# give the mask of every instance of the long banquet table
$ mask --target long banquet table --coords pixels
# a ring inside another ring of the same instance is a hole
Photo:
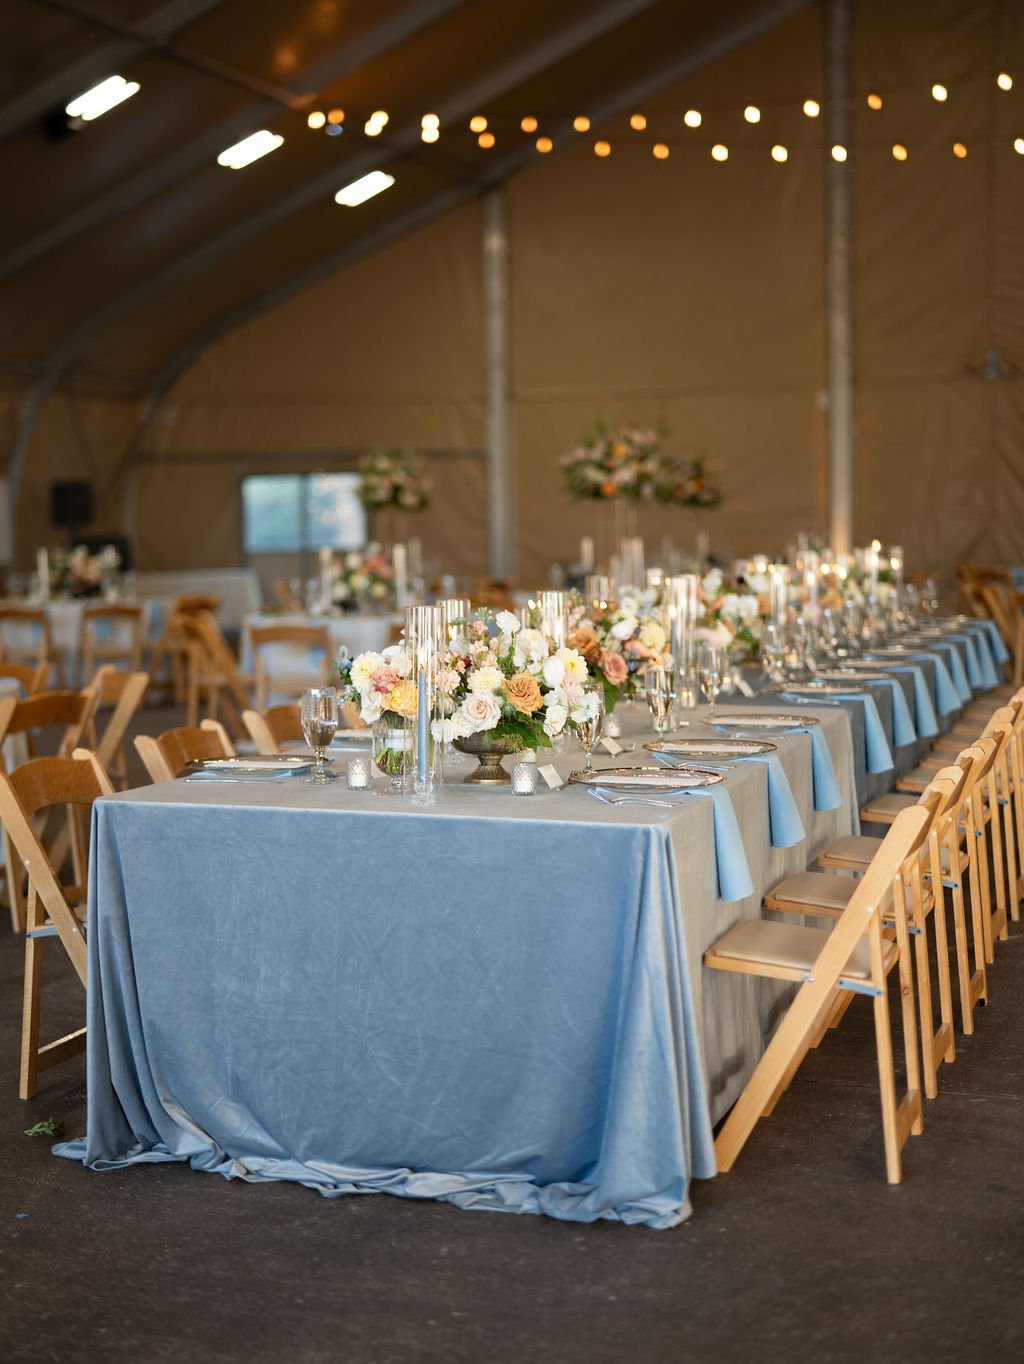
[[[684,795],[670,808],[601,805],[576,786],[522,800],[503,790],[446,785],[432,807],[289,779],[259,786],[172,782],[101,799],[94,808],[89,894],[88,1135],[55,1149],[98,1170],[137,1162],[182,1161],[232,1178],[297,1180],[327,1195],[374,1191],[445,1199],[460,1206],[672,1226],[689,1215],[689,1180],[715,1174],[711,1127],[735,1101],[758,1058],[783,996],[766,982],[701,969],[703,950],[737,919],[760,916],[763,892],[858,824],[851,711],[840,704],[806,708],[831,757],[834,785],[816,780],[810,732],[771,736],[806,836],[776,847],[767,764],[749,761],[726,768],[727,809],[706,795]],[[576,754],[554,759],[562,773],[579,764]],[[625,716],[627,739],[642,722]]]

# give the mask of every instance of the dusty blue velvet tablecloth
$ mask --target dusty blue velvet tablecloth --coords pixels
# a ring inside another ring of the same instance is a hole
[[[835,810],[814,810],[810,737],[804,732],[778,738],[778,756],[807,837],[788,847],[772,846],[767,764],[742,762],[727,770],[725,786],[746,857],[752,893],[737,901],[718,898],[713,800],[682,796],[672,809],[600,805],[578,786],[521,800],[504,791],[447,787],[433,807],[301,783],[243,786],[172,782],[96,802],[89,887],[88,1136],[55,1149],[98,1170],[147,1161],[178,1161],[232,1178],[297,1180],[329,1195],[377,1191],[447,1200],[464,1207],[671,1226],[687,1216],[689,1180],[714,1174],[712,1125],[735,1100],[759,1055],[781,991],[766,982],[701,969],[702,951],[738,918],[759,917],[763,892],[857,823],[848,714],[835,708],[820,718],[841,798]]]

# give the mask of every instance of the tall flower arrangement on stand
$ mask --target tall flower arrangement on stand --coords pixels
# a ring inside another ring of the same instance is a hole
[[[575,448],[562,455],[559,462],[568,487],[576,496],[608,501],[626,497],[638,501],[657,501],[678,506],[713,507],[721,501],[721,491],[717,482],[708,474],[702,461],[662,451],[660,434],[651,429],[629,425],[613,429],[599,422]]]
[[[422,459],[407,451],[374,450],[360,461],[360,497],[365,506],[374,510],[396,509],[409,512],[423,510],[429,503],[431,484],[425,473]]]

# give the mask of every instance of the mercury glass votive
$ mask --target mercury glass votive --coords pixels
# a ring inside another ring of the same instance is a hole
[[[348,760],[346,768],[346,776],[347,788],[355,790],[369,788],[371,780],[369,762],[364,758],[359,757]]]
[[[521,761],[516,763],[512,770],[511,777],[512,793],[518,796],[531,796],[536,793],[538,775],[536,765],[527,762]]]

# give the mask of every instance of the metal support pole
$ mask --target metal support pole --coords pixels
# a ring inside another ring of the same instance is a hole
[[[497,188],[483,199],[483,248],[485,356],[486,459],[489,555],[489,571],[492,577],[506,577],[511,569],[511,484],[509,460],[509,369],[507,272],[508,256],[504,191]]]
[[[826,260],[827,264],[828,358],[829,407],[828,432],[828,501],[830,541],[836,552],[849,552],[853,547],[855,512],[855,459],[853,338],[851,267],[851,218],[850,163],[834,161],[829,150],[839,144],[851,152],[850,75],[852,0],[828,0],[825,13],[826,55],[826,103],[828,127]]]

